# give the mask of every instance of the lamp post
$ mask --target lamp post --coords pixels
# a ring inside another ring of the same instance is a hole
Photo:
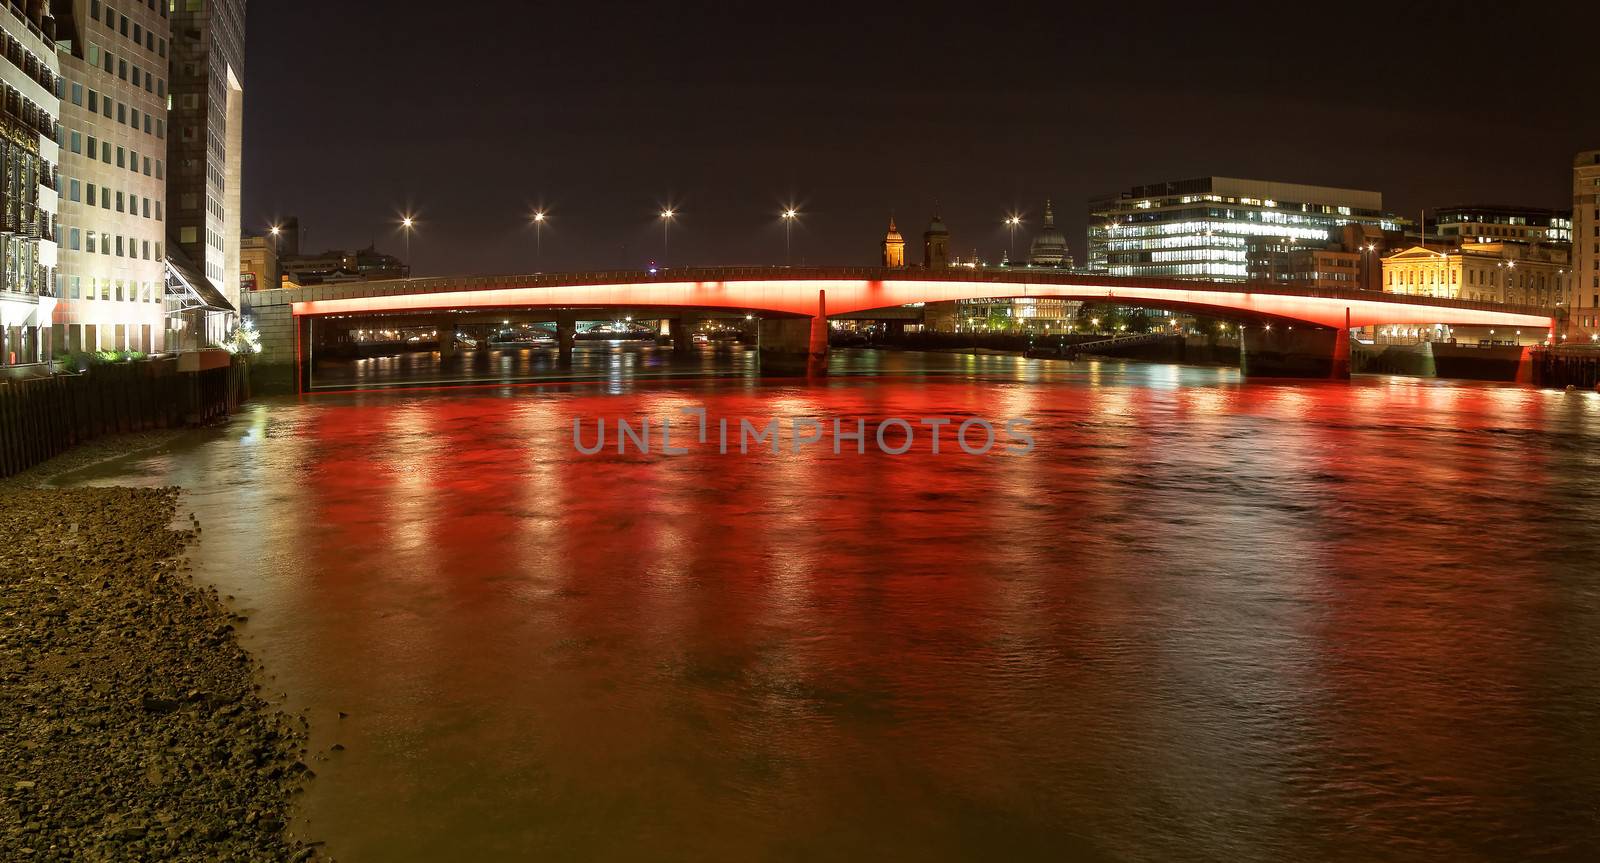
[[[408,278],[411,274],[412,265],[411,256],[411,237],[415,222],[414,216],[406,215],[402,217],[400,222],[405,238],[405,262]]]
[[[794,222],[798,216],[798,210],[791,206],[782,213],[785,227],[785,237],[786,255],[785,266],[791,266],[791,232]]]
[[[1004,221],[1008,228],[1009,232],[1007,255],[1008,259],[1015,255],[1014,249],[1015,233],[1022,220],[1018,214],[1012,212]]]
[[[667,260],[670,253],[670,236],[669,231],[671,222],[677,212],[669,206],[662,209],[659,215],[662,221],[663,231],[663,239],[664,243],[662,265],[663,267],[667,265]]]
[[[547,218],[546,212],[542,210],[535,210],[531,217],[536,233],[536,267],[542,266],[542,227]]]

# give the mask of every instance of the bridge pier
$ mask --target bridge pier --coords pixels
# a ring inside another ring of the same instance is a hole
[[[1345,328],[1327,328],[1275,326],[1269,327],[1241,327],[1240,366],[1245,377],[1275,377],[1350,380],[1350,361],[1349,330]]]
[[[678,317],[667,321],[673,345],[674,359],[687,359],[693,352],[693,320],[687,317]]]
[[[453,317],[439,321],[437,325],[437,345],[441,360],[448,360],[455,355],[457,348],[455,328]]]
[[[820,377],[827,375],[829,349],[825,291],[818,290],[818,314],[812,317],[782,318],[764,318],[759,321],[758,334],[758,347],[762,373],[766,375]]]
[[[570,315],[559,315],[556,321],[556,338],[558,353],[558,365],[562,367],[568,367],[572,366],[576,327],[576,318]]]

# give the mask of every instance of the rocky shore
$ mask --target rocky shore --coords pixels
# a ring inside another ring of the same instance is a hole
[[[305,720],[276,710],[260,694],[252,659],[235,641],[234,618],[214,591],[193,584],[180,557],[200,528],[171,529],[179,502],[177,489],[86,488],[46,489],[7,484],[0,488],[0,853],[0,860],[132,861],[136,860],[289,861],[321,859],[320,847],[291,839],[285,827],[291,799],[313,773],[304,760]]]

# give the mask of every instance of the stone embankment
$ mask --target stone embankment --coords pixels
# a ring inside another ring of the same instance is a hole
[[[291,838],[286,823],[293,796],[313,774],[305,761],[305,719],[274,709],[261,694],[253,661],[235,640],[235,618],[214,591],[194,585],[180,557],[201,526],[172,529],[179,499],[177,489],[90,488],[52,489],[0,485],[0,831],[0,860],[132,861],[136,860],[291,861],[321,859],[320,847]]]

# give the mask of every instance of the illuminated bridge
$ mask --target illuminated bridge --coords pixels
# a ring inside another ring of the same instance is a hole
[[[560,357],[570,359],[575,321],[604,318],[673,319],[676,344],[687,346],[690,328],[682,324],[701,316],[751,315],[757,317],[762,370],[774,374],[821,374],[827,365],[827,318],[904,318],[906,305],[947,301],[1019,298],[1050,298],[1174,310],[1236,320],[1247,324],[1241,345],[1246,375],[1348,377],[1349,329],[1385,325],[1442,325],[1550,333],[1555,325],[1551,309],[1352,290],[1307,289],[1268,283],[1247,284],[957,268],[937,269],[829,268],[717,268],[394,280],[251,292],[244,297],[245,312],[263,334],[262,363],[294,372],[303,385],[314,352],[342,332],[384,320],[433,320],[453,334],[457,322],[517,314],[524,320],[554,321]]]

